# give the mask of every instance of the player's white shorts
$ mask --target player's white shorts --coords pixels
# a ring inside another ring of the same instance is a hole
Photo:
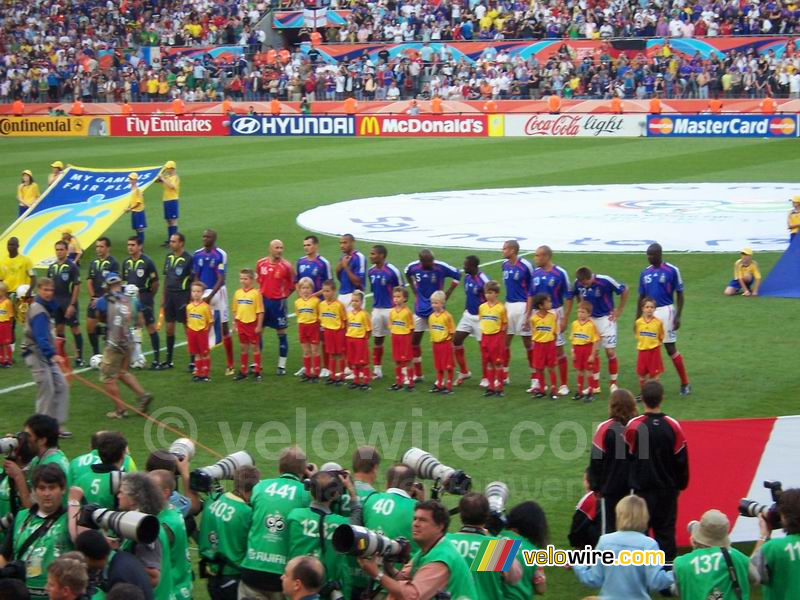
[[[341,294],[337,296],[338,301],[344,305],[346,311],[349,311],[352,298],[352,293],[347,294]]]
[[[604,317],[591,318],[600,337],[600,342],[603,348],[615,348],[617,344],[617,320],[611,321],[608,316],[602,316]]]
[[[480,341],[482,336],[479,319],[478,315],[473,315],[465,310],[463,313],[461,318],[456,327],[456,331],[464,332],[469,334],[476,338],[476,340]]]
[[[415,314],[414,315],[414,332],[423,332],[429,330],[429,323],[427,317],[421,317]]]
[[[553,309],[549,312],[553,312],[556,316],[559,328],[564,315],[564,310],[563,306]],[[561,331],[557,334],[556,341],[556,346],[565,346],[566,339],[563,331]]]
[[[390,335],[390,327],[389,316],[391,309],[387,308],[372,308],[372,337],[384,337]]]
[[[527,304],[524,302],[505,302],[508,322],[507,335],[514,335],[531,336],[530,326],[526,322],[526,312]]]
[[[213,313],[219,313],[219,321],[222,323],[229,323],[229,313],[228,300],[226,286],[223,284],[211,300],[210,307]]]
[[[674,329],[674,318],[676,313],[674,305],[670,304],[665,306],[657,307],[654,314],[655,317],[662,321],[664,327],[665,333],[664,343],[675,343],[677,339],[677,333]]]

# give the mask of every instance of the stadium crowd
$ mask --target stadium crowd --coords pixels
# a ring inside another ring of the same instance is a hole
[[[317,468],[296,445],[282,450],[276,464],[260,465],[278,476],[265,477],[247,452],[238,451],[207,467],[191,468],[195,444],[185,437],[150,453],[139,472],[124,434],[103,430],[92,435],[87,452],[69,459],[58,446],[58,422],[47,415],[35,414],[24,421],[21,433],[0,439],[6,454],[0,473],[0,593],[5,598],[164,600],[190,597],[204,584],[212,600],[255,599],[365,599],[388,593],[390,598],[482,600],[527,599],[546,593],[566,597],[547,582],[544,560],[526,561],[526,553],[550,546],[546,514],[533,499],[518,499],[514,507],[506,507],[509,490],[502,482],[493,482],[482,492],[470,491],[470,476],[445,466],[428,453],[414,447],[384,471],[379,450],[367,445],[355,449],[350,470],[332,462]],[[796,549],[800,541],[800,489],[782,490],[773,513],[759,515],[761,537],[749,557],[731,546],[728,516],[712,509],[690,524],[691,548],[679,557],[675,545],[675,509],[678,495],[688,482],[686,446],[679,424],[661,412],[662,387],[651,381],[645,391],[645,412],[638,416],[632,394],[621,389],[610,396],[609,419],[598,427],[589,468],[590,489],[578,506],[569,536],[570,546],[600,550],[664,552],[663,556],[626,565],[596,562],[576,554],[568,561],[580,583],[600,589],[602,598],[649,598],[649,591],[692,598],[747,596],[760,583],[775,600],[793,599],[800,581]],[[505,569],[470,569],[474,561],[494,565],[499,544],[514,544],[516,552],[499,560]],[[460,497],[454,512],[440,502],[448,493]],[[621,485],[628,490],[616,497],[609,490]],[[191,559],[191,545],[199,551],[199,564]],[[787,536],[770,539],[776,529],[783,529]],[[422,480],[433,482],[427,491]]]

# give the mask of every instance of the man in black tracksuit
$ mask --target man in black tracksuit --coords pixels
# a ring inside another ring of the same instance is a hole
[[[649,381],[642,387],[642,399],[645,405],[645,414],[630,420],[624,434],[631,462],[630,469],[630,488],[647,502],[654,537],[665,554],[666,562],[672,562],[676,555],[675,528],[679,493],[687,487],[689,479],[688,455],[686,441],[679,423],[662,412],[663,387],[659,382]]]

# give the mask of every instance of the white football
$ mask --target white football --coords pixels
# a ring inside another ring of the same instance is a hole
[[[146,364],[145,358],[143,354],[139,354],[139,355],[135,357],[131,363],[131,367],[135,369],[143,369]]]
[[[90,367],[93,369],[99,369],[101,365],[103,356],[101,355],[103,354],[96,354],[91,357],[90,362]]]

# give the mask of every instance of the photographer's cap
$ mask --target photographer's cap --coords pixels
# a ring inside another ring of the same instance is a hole
[[[712,547],[726,547],[730,545],[730,540],[729,536],[730,524],[728,517],[719,510],[713,509],[704,513],[700,521],[693,521],[689,523],[687,528],[689,533],[696,542],[705,546]]]
[[[104,281],[106,285],[111,285],[121,283],[122,281],[121,277],[116,273],[114,272],[110,272],[106,274]]]

